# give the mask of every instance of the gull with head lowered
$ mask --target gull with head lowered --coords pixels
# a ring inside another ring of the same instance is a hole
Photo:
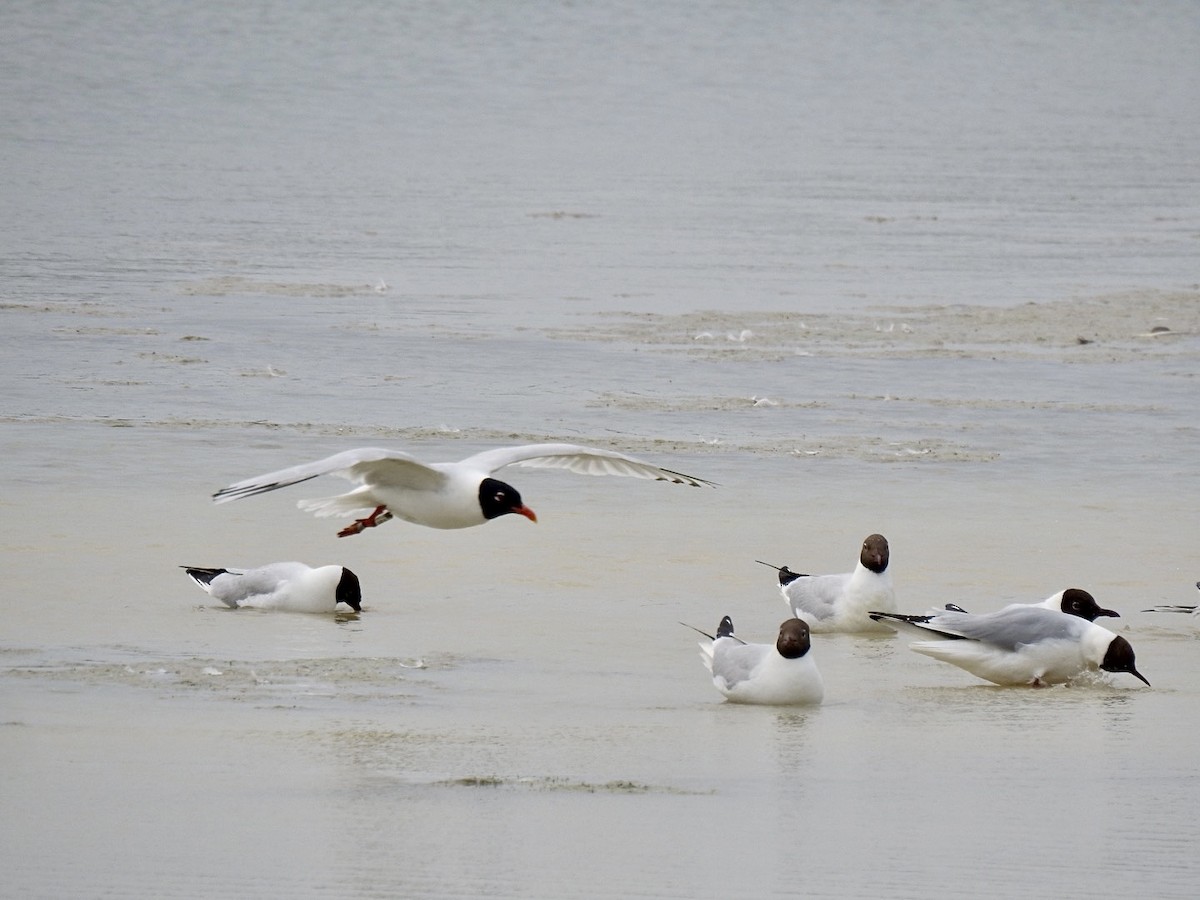
[[[955,610],[925,616],[872,612],[870,617],[899,631],[905,631],[923,638],[909,646],[916,652],[953,664],[994,684],[1040,686],[1063,683],[1087,671],[1128,672],[1148,685],[1149,681],[1136,670],[1133,646],[1123,637],[1085,619],[1056,610],[1031,606],[1013,605],[992,613],[977,615]]]

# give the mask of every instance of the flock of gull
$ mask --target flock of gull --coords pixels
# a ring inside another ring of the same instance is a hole
[[[1150,685],[1137,669],[1130,642],[1094,621],[1119,614],[1100,607],[1089,592],[1071,587],[1036,603],[1011,604],[993,613],[973,614],[954,604],[919,615],[898,613],[889,567],[890,551],[886,537],[874,533],[864,540],[855,569],[842,574],[808,575],[775,565],[780,591],[792,615],[781,624],[776,644],[750,644],[736,637],[729,615],[701,645],[701,656],[717,689],[730,701],[774,705],[819,704],[825,689],[811,649],[813,633],[904,632],[919,638],[909,646],[916,652],[953,665],[994,684],[1043,686],[1064,683],[1088,671],[1128,673]],[[425,463],[402,451],[364,447],[237,482],[213,495],[216,504],[248,497],[329,475],[341,476],[357,485],[345,494],[299,502],[298,507],[319,516],[360,516],[337,533],[339,537],[351,536],[395,518],[440,530],[472,527],[511,513],[538,521],[516,488],[492,476],[505,467],[559,468],[581,474],[627,476],[705,488],[716,484],[613,451],[565,443],[545,443],[488,449],[457,462]],[[341,604],[360,612],[362,587],[356,574],[340,564],[313,568],[299,562],[277,562],[248,570],[183,566],[190,579],[227,607],[330,613]],[[1199,613],[1197,606],[1156,606],[1153,611]]]

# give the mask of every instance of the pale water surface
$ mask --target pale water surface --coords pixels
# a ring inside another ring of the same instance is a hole
[[[1200,297],[1200,10],[1192,3],[755,3],[143,3],[13,2],[0,11],[0,401],[0,552],[4,605],[0,639],[0,895],[15,897],[1193,897],[1200,627],[1141,609],[1198,600]],[[1152,689],[1123,674],[1042,691],[994,688],[886,638],[817,637],[828,698],[820,709],[741,708],[720,702],[681,620],[710,630],[728,612],[746,638],[769,641],[786,611],[760,558],[809,571],[845,571],[870,531],[888,535],[903,609],[955,601],[982,611],[1079,585],[1115,609]],[[229,481],[358,445],[402,446],[437,461],[501,443],[551,439],[613,446],[721,483],[715,491],[520,469],[510,476],[540,517],[445,534],[396,523],[347,541],[294,503],[340,489],[332,479],[218,508],[207,497]],[[367,594],[360,617],[287,616],[211,608],[177,565],[250,565],[286,558],[354,567]]]

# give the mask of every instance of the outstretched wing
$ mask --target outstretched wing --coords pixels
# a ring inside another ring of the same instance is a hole
[[[667,481],[692,486],[717,486],[714,482],[666,469],[615,451],[563,443],[544,443],[492,449],[474,455],[462,461],[462,465],[474,467],[491,473],[509,465],[538,468],[561,468],[580,474],[600,476],[615,475]]]
[[[337,475],[358,484],[393,485],[422,489],[436,488],[445,480],[444,474],[401,451],[378,448],[360,448],[342,452],[314,462],[306,463],[247,479],[225,487],[213,495],[214,502],[221,503],[275,490],[326,475]]]

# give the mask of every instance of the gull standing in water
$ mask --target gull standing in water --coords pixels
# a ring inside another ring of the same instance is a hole
[[[896,601],[889,568],[890,550],[887,539],[881,534],[872,534],[865,539],[860,550],[858,563],[852,572],[826,575],[807,575],[758,561],[777,570],[781,594],[794,615],[808,624],[814,633],[886,631],[868,616],[869,611],[896,611]]]
[[[1088,620],[1056,610],[1029,606],[1014,605],[989,614],[976,615],[951,609],[933,616],[872,612],[870,617],[897,630],[908,631],[924,639],[909,645],[914,651],[954,665],[995,684],[1040,686],[1063,683],[1088,670],[1130,673],[1148,685],[1149,681],[1136,670],[1134,650],[1127,640]]]

